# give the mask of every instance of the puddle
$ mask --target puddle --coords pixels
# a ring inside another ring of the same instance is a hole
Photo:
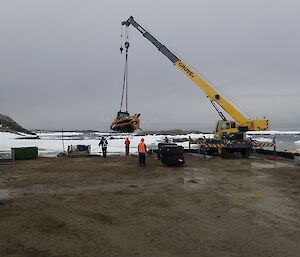
[[[193,167],[184,167],[182,168],[188,172],[186,173],[200,172],[204,169],[203,168]]]
[[[133,189],[129,187],[130,183],[124,182],[115,183],[102,183],[90,185],[80,185],[76,183],[67,184],[63,185],[56,185],[52,186],[41,184],[35,185],[20,189],[0,189],[0,201],[24,196],[41,195],[51,195],[70,194],[91,191],[116,193],[120,192],[133,190]],[[136,187],[134,190],[137,190]]]
[[[128,184],[126,183],[123,184],[119,183],[111,183],[87,185],[79,185],[75,183],[70,183],[72,184],[50,186],[44,185],[36,185],[22,190],[23,195],[29,194],[27,195],[46,194],[60,194],[73,193],[77,193],[87,191],[91,191],[112,192],[116,192],[128,189]]]
[[[177,180],[179,184],[181,184],[184,190],[196,190],[200,188],[205,184],[206,184],[207,180],[206,178],[198,176],[185,176],[187,177],[178,178]]]
[[[251,166],[254,168],[259,169],[281,168],[286,167],[290,167],[290,165],[288,164],[279,162],[267,163],[251,162]]]
[[[184,184],[189,183],[199,184],[203,184],[208,180],[202,177],[185,177],[184,179],[183,177],[183,182]]]
[[[162,183],[160,179],[148,181],[150,180],[138,180],[133,185],[132,181],[121,180],[119,181],[98,181],[92,184],[82,184],[82,182],[72,182],[64,184],[56,184],[52,185],[42,184],[36,184],[25,187],[19,188],[0,188],[0,200],[11,199],[21,197],[33,196],[42,195],[51,195],[55,196],[67,194],[75,194],[83,192],[97,193],[98,194],[102,192],[109,193],[114,193],[118,194],[125,193],[135,193],[140,190],[144,190],[148,188],[153,191],[161,187]],[[198,179],[194,177],[195,181],[198,181]]]
[[[263,174],[265,175],[260,174],[256,176],[258,177],[256,178],[263,179],[268,179],[266,178],[270,179],[273,177],[270,175]]]
[[[0,201],[2,200],[6,200],[10,198],[11,196],[11,190],[7,189],[0,189]]]

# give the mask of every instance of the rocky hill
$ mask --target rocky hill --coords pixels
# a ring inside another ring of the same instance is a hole
[[[24,133],[33,135],[36,134],[26,129],[21,126],[11,118],[8,116],[0,114],[0,131],[8,132],[19,133]]]

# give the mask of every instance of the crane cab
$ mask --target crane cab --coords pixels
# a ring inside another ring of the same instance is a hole
[[[220,138],[224,136],[229,136],[227,135],[233,134],[238,132],[238,126],[236,122],[234,121],[228,121],[220,120],[218,121],[217,122],[216,129],[214,133],[216,138]]]

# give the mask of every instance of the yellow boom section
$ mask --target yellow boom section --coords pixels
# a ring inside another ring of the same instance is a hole
[[[269,130],[269,121],[265,119],[261,119],[249,120],[245,117],[225,99],[219,95],[219,93],[204,80],[201,77],[201,76],[185,63],[181,60],[179,60],[174,63],[176,67],[195,83],[196,85],[206,93],[209,100],[213,101],[217,103],[239,124],[239,126],[247,127],[247,130],[252,130],[256,131],[263,130]]]
[[[200,88],[205,92],[210,100],[214,101],[220,105],[229,115],[241,125],[247,123],[248,119],[245,117],[238,111],[225,99],[219,95],[217,91],[213,88],[196,73],[193,69],[183,62],[183,61],[180,60],[175,63],[176,67],[181,71],[189,78]]]
[[[215,102],[219,105],[237,122],[239,127],[234,129],[241,131],[253,130],[257,131],[262,130],[269,130],[269,121],[265,119],[256,119],[252,120],[248,119],[244,116],[234,107],[225,99],[219,95],[219,93],[204,80],[203,80],[201,76],[190,67],[185,62],[181,60],[172,52],[164,45],[160,42],[151,34],[147,31],[130,16],[128,20],[122,22],[122,25],[128,26],[132,25],[147,39],[163,54],[180,70],[189,78],[201,89],[206,93],[209,100]]]

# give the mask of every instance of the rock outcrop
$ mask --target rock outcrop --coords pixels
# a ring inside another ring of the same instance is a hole
[[[36,134],[26,129],[21,126],[10,117],[5,115],[0,114],[0,131],[16,133],[24,133],[34,135]]]

